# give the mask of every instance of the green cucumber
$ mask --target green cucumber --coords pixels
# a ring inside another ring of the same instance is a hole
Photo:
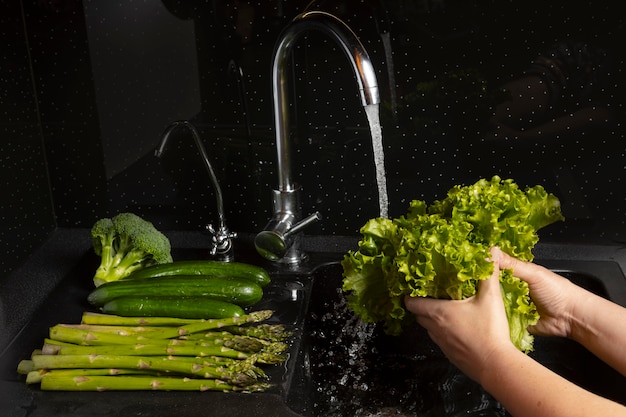
[[[149,278],[168,275],[199,275],[227,277],[225,276],[247,279],[254,282],[261,287],[265,287],[270,281],[270,277],[267,271],[260,267],[246,263],[236,262],[227,262],[212,260],[183,260],[167,263],[154,265],[144,268],[135,271],[123,279],[126,280]]]
[[[153,296],[123,296],[112,300],[104,304],[101,309],[103,313],[129,317],[169,317],[185,319],[201,319],[224,318],[240,316],[246,314],[240,306],[211,298],[199,296],[191,297]]]
[[[260,301],[263,295],[263,289],[253,282],[244,279],[229,277],[209,277],[201,275],[183,275],[181,276],[158,276],[149,278],[115,281],[103,284],[93,290],[87,297],[89,303],[95,306],[101,306],[110,301],[122,296],[203,296],[235,304],[245,308]]]

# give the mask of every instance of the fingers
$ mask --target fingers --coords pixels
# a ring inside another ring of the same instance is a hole
[[[489,250],[492,256],[492,260],[500,266],[500,268],[516,269],[521,268],[523,269],[525,262],[522,261],[507,254],[497,247],[493,247]]]
[[[432,320],[437,315],[447,308],[452,300],[442,299],[437,299],[426,297],[414,297],[406,296],[404,300],[405,306],[408,310],[414,314],[421,325]],[[483,299],[487,299],[493,297],[500,301],[501,299],[501,292],[499,282],[499,269],[497,265],[497,261],[494,261],[495,265],[493,273],[489,279],[480,281],[478,291],[476,297]]]
[[[404,302],[406,307],[409,312],[413,313],[418,324],[429,331],[435,325],[437,312],[439,311],[440,303],[447,301],[448,300],[441,300],[423,297],[415,297],[405,296]]]
[[[500,269],[509,269],[513,270],[515,276],[531,284],[541,279],[541,276],[551,272],[543,267],[531,262],[526,262],[513,257],[505,253],[496,247],[490,249],[493,261],[498,264]]]
[[[446,300],[440,300],[431,298],[423,297],[417,297],[405,296],[404,302],[407,309],[408,310],[419,317],[420,316],[425,316],[434,310],[437,305]]]
[[[492,274],[489,279],[485,280],[481,280],[478,284],[478,291],[477,293],[478,297],[483,298],[491,296],[496,293],[501,297],[501,292],[499,282],[500,267],[499,266],[499,259],[493,258],[494,265],[494,269]]]

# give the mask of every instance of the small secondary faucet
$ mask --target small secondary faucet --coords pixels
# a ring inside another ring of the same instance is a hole
[[[218,227],[217,231],[211,224],[206,225],[206,229],[212,236],[212,245],[210,250],[210,254],[224,261],[229,261],[233,260],[234,256],[233,244],[232,240],[236,238],[237,234],[228,230],[225,223],[222,192],[204,146],[201,141],[200,136],[194,125],[187,121],[174,121],[165,129],[158,146],[155,151],[155,156],[161,157],[170,136],[173,131],[180,127],[184,127],[190,130],[201,157],[209,175],[216,194],[218,217]]]
[[[369,55],[355,34],[343,21],[331,14],[319,11],[310,11],[298,15],[283,31],[279,38],[274,51],[272,71],[272,86],[275,132],[277,152],[278,190],[273,190],[273,215],[263,231],[259,232],[255,238],[255,246],[260,255],[270,260],[293,264],[301,261],[305,256],[299,246],[299,232],[311,223],[321,219],[321,215],[317,212],[303,219],[301,215],[300,188],[292,176],[288,98],[287,85],[287,62],[293,48],[300,36],[311,30],[320,31],[328,35],[337,42],[348,59],[355,74],[363,106],[379,104],[380,100],[377,79]]]

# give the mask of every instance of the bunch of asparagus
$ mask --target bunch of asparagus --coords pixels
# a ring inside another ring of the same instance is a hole
[[[124,317],[85,311],[80,324],[58,324],[50,328],[49,338],[45,339],[43,347],[34,351],[30,359],[18,363],[18,373],[25,375],[27,384],[40,384],[41,390],[90,391],[123,390],[199,390],[256,392],[267,390],[271,385],[260,365],[281,363],[286,360],[287,341],[291,334],[283,325],[264,323],[274,313],[269,310],[260,310],[238,317],[202,320],[158,317]]]

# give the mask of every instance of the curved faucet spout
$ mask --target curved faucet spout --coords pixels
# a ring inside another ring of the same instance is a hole
[[[376,75],[371,60],[364,47],[354,33],[343,21],[331,14],[320,11],[310,11],[298,15],[284,30],[275,49],[272,70],[272,86],[275,132],[278,156],[279,191],[291,191],[297,188],[291,173],[289,141],[288,93],[287,89],[288,81],[287,60],[300,36],[312,30],[323,32],[337,42],[348,59],[355,74],[363,106],[380,103],[379,91]]]
[[[375,72],[368,54],[354,32],[342,21],[331,14],[319,11],[310,11],[298,15],[283,31],[276,45],[274,52],[272,71],[272,87],[274,118],[277,155],[278,189],[273,191],[273,216],[263,231],[256,235],[255,245],[258,252],[267,259],[289,263],[297,263],[306,257],[299,248],[299,232],[305,227],[321,218],[317,212],[303,220],[301,213],[300,200],[300,189],[292,176],[288,95],[287,89],[288,81],[288,59],[292,52],[294,45],[303,34],[313,30],[322,32],[336,41],[348,59],[355,74],[363,107],[371,107],[380,103],[378,86]]]

